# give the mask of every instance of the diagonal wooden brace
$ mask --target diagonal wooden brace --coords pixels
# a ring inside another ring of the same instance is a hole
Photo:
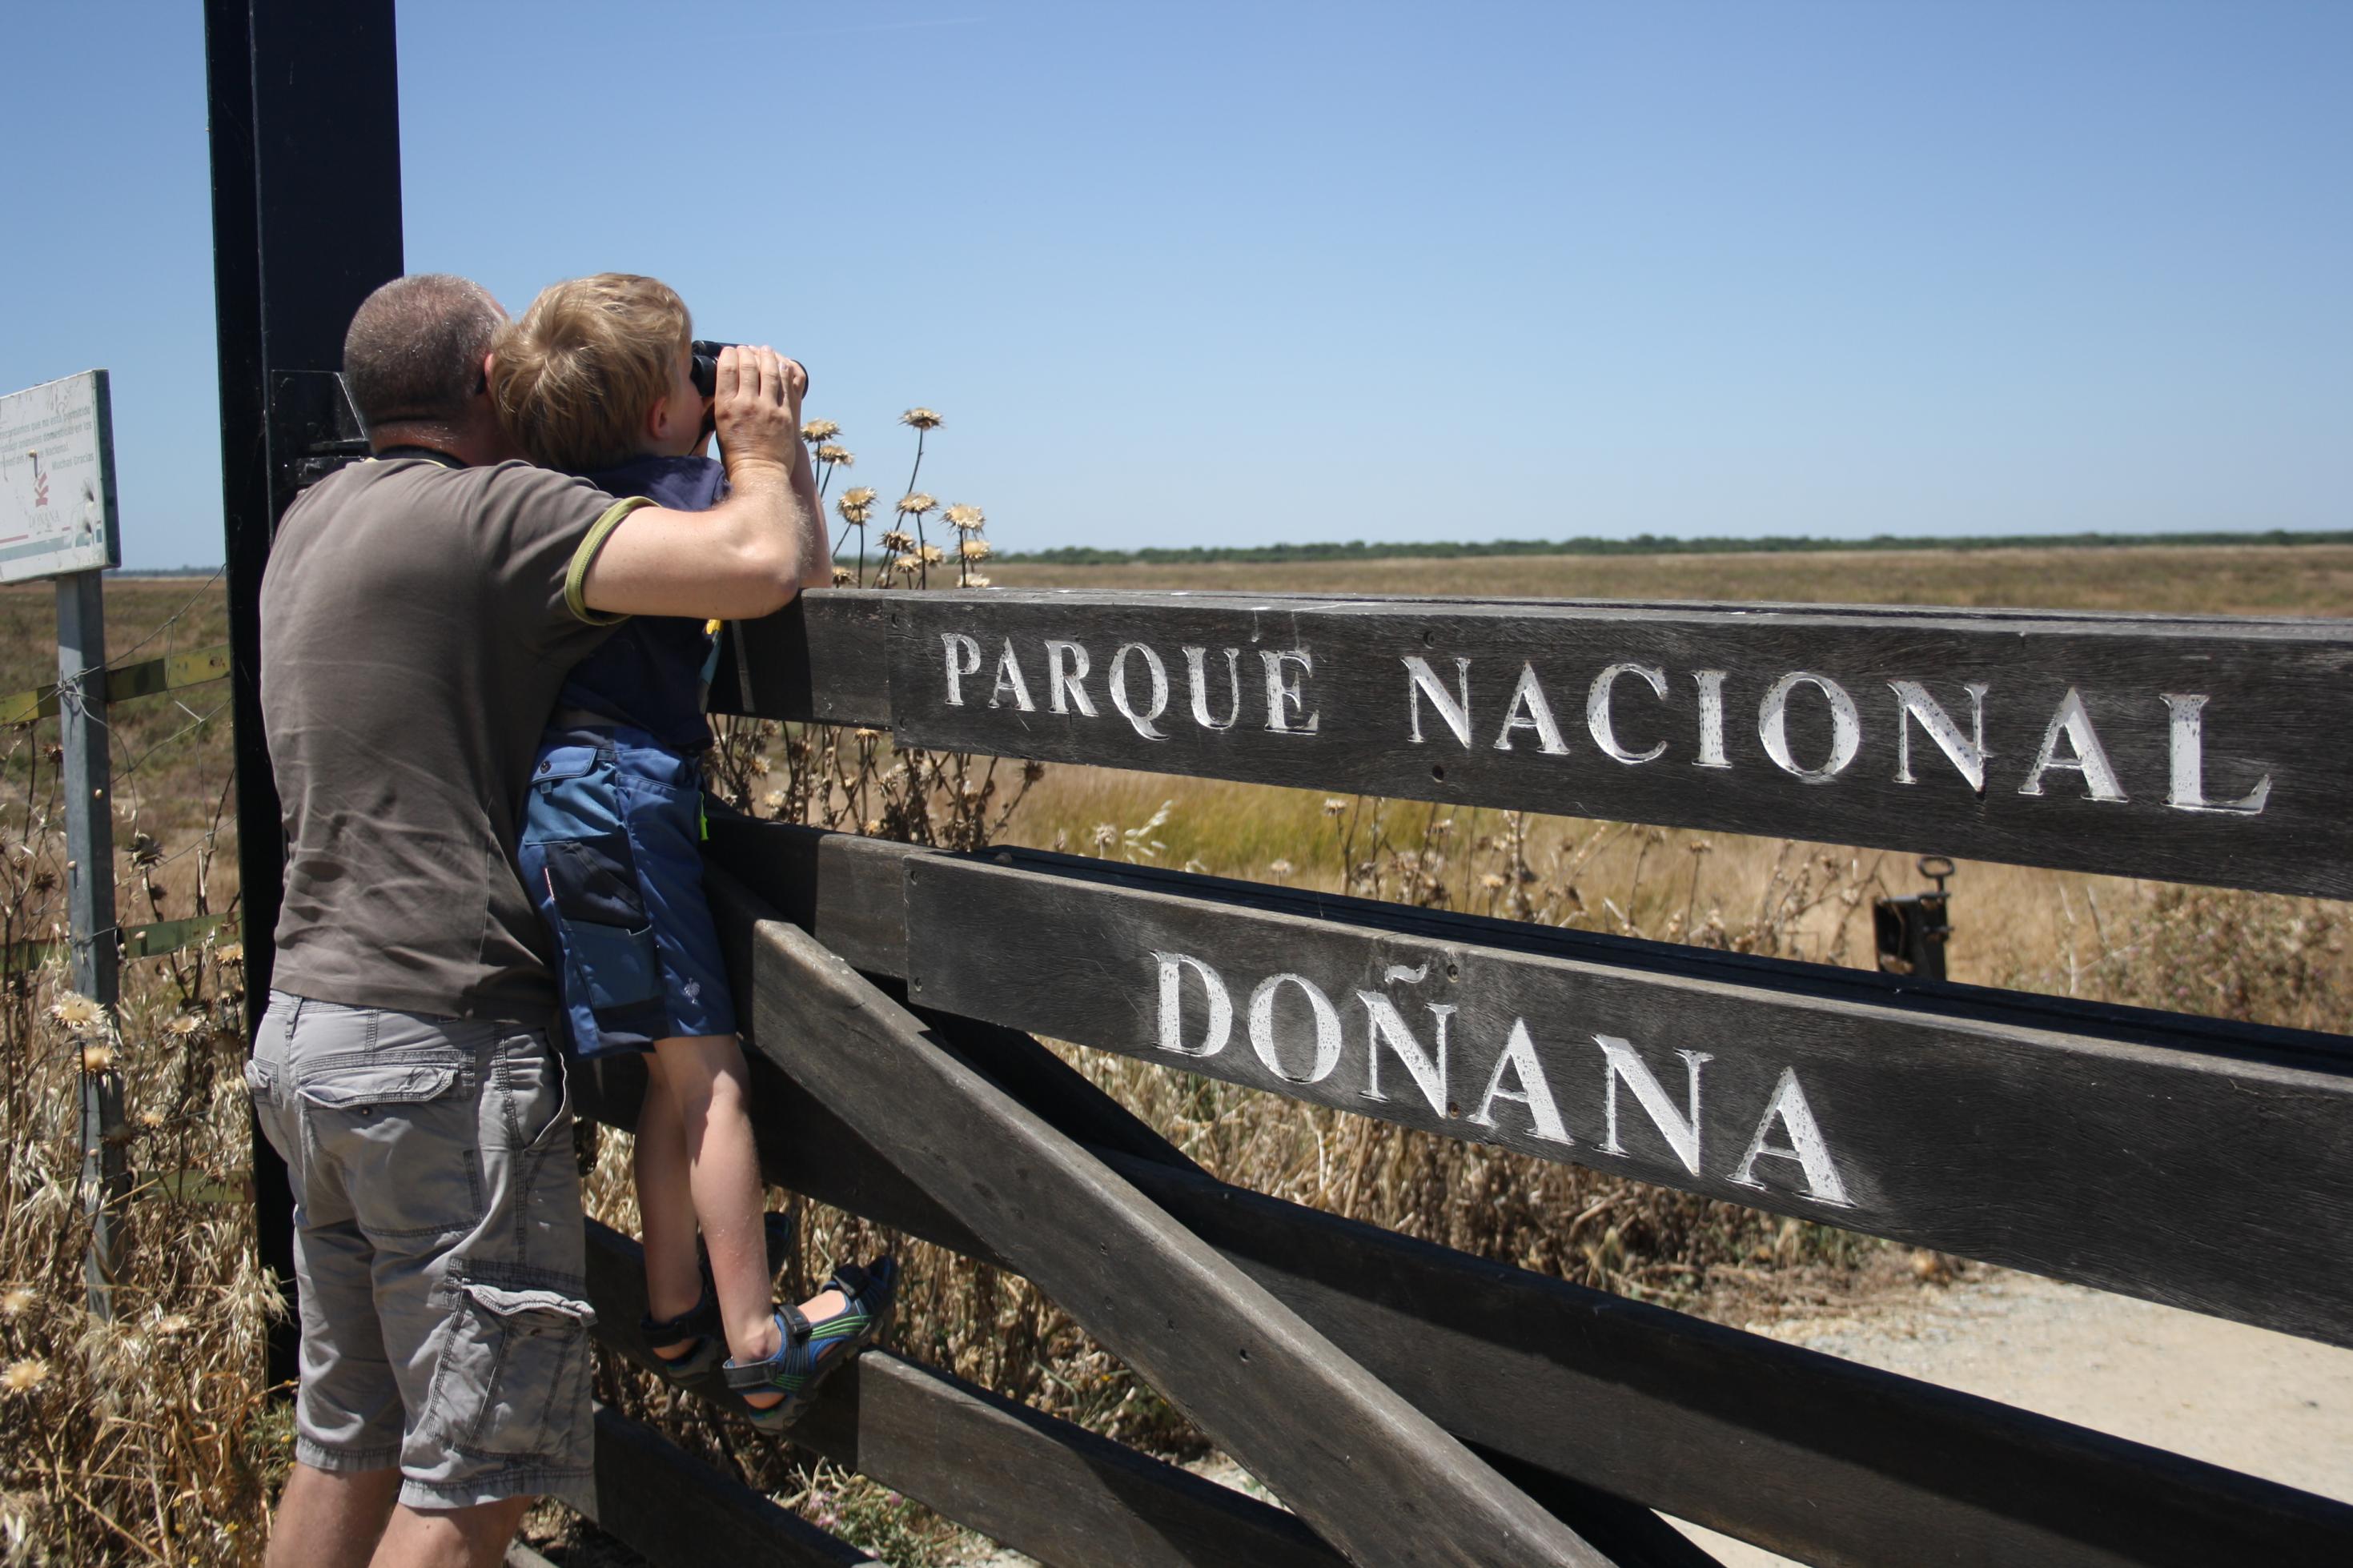
[[[756,1047],[1134,1369],[1351,1560],[1365,1565],[1602,1566],[1610,1561],[1096,1159],[954,1057],[913,1017],[812,938],[787,924],[763,922],[754,938]]]

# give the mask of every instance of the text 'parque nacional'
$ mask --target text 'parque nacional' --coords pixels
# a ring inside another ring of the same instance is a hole
[[[1890,784],[1919,786],[1939,773],[1980,796],[1996,790],[2032,798],[2063,792],[2096,803],[2151,799],[2177,811],[2252,817],[2263,814],[2273,788],[2268,771],[2212,795],[2205,762],[2211,694],[2183,689],[2145,691],[2122,707],[2163,731],[2163,775],[2128,779],[2077,686],[2035,702],[2033,750],[2004,757],[1987,743],[1989,711],[2002,699],[1985,679],[1942,683],[1896,675],[1875,679],[1875,691],[1806,668],[1752,677],[1754,712],[1729,700],[1732,670],[1704,668],[1677,671],[1638,658],[1609,660],[1591,668],[1519,659],[1501,703],[1474,701],[1473,658],[1406,654],[1392,657],[1386,719],[1398,742],[1435,751],[1515,752],[1627,769],[1677,763],[1722,773],[1765,765],[1808,784],[1829,785],[1852,776],[1871,726],[1886,725],[1894,738]],[[1095,649],[1078,638],[995,638],[993,649],[967,632],[938,633],[944,704],[1126,726],[1145,742],[1165,742],[1184,727],[1212,734],[1245,729],[1282,738],[1325,734],[1314,648],[1186,645],[1165,650],[1137,640]]]

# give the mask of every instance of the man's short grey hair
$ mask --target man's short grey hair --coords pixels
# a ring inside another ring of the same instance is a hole
[[[404,422],[447,423],[462,419],[471,398],[481,389],[483,361],[506,316],[490,292],[472,281],[449,274],[422,274],[396,279],[376,289],[359,307],[347,331],[343,354],[343,374],[353,403],[366,428]]]

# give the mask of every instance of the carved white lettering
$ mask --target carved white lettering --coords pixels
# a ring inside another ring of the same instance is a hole
[[[1701,1071],[1703,1064],[1714,1058],[1711,1053],[1680,1050],[1675,1053],[1686,1062],[1688,1116],[1680,1114],[1662,1085],[1627,1039],[1597,1034],[1595,1039],[1606,1056],[1605,1121],[1608,1135],[1602,1149],[1609,1154],[1625,1154],[1619,1137],[1618,1089],[1620,1080],[1632,1089],[1639,1103],[1691,1174],[1699,1174],[1701,1161]]]
[[[1159,991],[1158,1048],[1170,1053],[1200,1058],[1212,1057],[1223,1050],[1229,1037],[1233,1013],[1231,999],[1220,976],[1210,966],[1189,954],[1154,952],[1152,955],[1158,964]],[[1183,1043],[1181,1021],[1182,971],[1189,967],[1201,980],[1208,1005],[1205,1033],[1200,1045],[1189,1047]]]
[[[1075,642],[1049,639],[1045,644],[1049,660],[1050,708],[1053,713],[1067,713],[1072,704],[1082,716],[1096,717],[1097,710],[1082,684],[1091,669],[1090,657],[1084,647]]]
[[[1315,1083],[1329,1076],[1338,1062],[1341,1047],[1341,1027],[1336,1010],[1328,996],[1311,981],[1297,973],[1284,973],[1268,977],[1253,992],[1248,1007],[1248,1032],[1254,1052],[1270,1071],[1292,1083]],[[1278,990],[1286,984],[1296,986],[1307,1000],[1313,1016],[1316,1039],[1313,1069],[1303,1076],[1285,1069],[1277,1053],[1273,1024],[1273,1010]]]
[[[1140,642],[1123,645],[1115,653],[1110,674],[1110,695],[1112,703],[1139,734],[1150,739],[1165,738],[1154,723],[1166,711],[1169,697],[1169,685],[1166,667],[1157,653]],[[1140,655],[1149,673],[1152,700],[1149,711],[1138,712],[1131,703],[1125,670],[1130,655]]]
[[[977,672],[981,658],[979,644],[969,635],[942,632],[946,688],[946,704],[953,706],[964,706],[961,686],[962,678]]]
[[[1693,672],[1698,697],[1699,733],[1697,752],[1694,765],[1715,769],[1729,769],[1732,765],[1725,753],[1725,742],[1723,686],[1727,672],[1713,669],[1702,669]]]
[[[1635,764],[1655,760],[1665,752],[1665,742],[1660,742],[1645,752],[1637,753],[1623,749],[1616,740],[1610,705],[1614,685],[1620,677],[1629,674],[1639,676],[1662,700],[1667,695],[1666,679],[1662,669],[1635,663],[1615,663],[1605,668],[1595,679],[1589,689],[1587,705],[1588,728],[1595,742],[1604,753],[1623,763]]]
[[[1499,1056],[1477,1111],[1469,1120],[1490,1128],[1497,1126],[1492,1110],[1497,1100],[1521,1103],[1528,1108],[1535,1137],[1566,1145],[1574,1143],[1560,1117],[1524,1019],[1515,1018],[1504,1049]],[[1515,1090],[1504,1088],[1504,1078],[1508,1069],[1522,1087]]]
[[[2043,774],[2053,770],[2080,773],[2085,782],[2088,799],[2105,802],[2121,802],[2126,799],[2078,691],[2071,686],[2065,693],[2048,725],[2033,767],[2018,794],[2038,797],[2043,794]],[[2073,756],[2062,759],[2056,752],[2063,736],[2069,743]]]
[[[2250,793],[2235,802],[2210,802],[2205,798],[2202,773],[2202,710],[2209,699],[2207,695],[2162,695],[2169,712],[2168,747],[2170,769],[2168,805],[2181,810],[2259,816],[2264,808],[2272,784],[2269,773],[2263,774]]]
[[[1797,1160],[1807,1182],[1807,1195],[1827,1205],[1852,1206],[1820,1127],[1801,1089],[1793,1067],[1785,1068],[1742,1159],[1728,1179],[1734,1184],[1767,1191],[1766,1184],[1756,1177],[1753,1167],[1759,1157]],[[1768,1146],[1767,1140],[1777,1119],[1786,1127],[1792,1143],[1787,1148]]]
[[[1313,673],[1312,655],[1306,650],[1261,650],[1269,710],[1266,729],[1272,732],[1313,734],[1319,730],[1319,713],[1313,711],[1306,712],[1303,722],[1293,722],[1293,715],[1305,705],[1300,681]],[[1287,673],[1292,666],[1297,666],[1297,675]]]
[[[1965,741],[1946,708],[1918,682],[1890,679],[1889,686],[1897,698],[1898,764],[1894,781],[1907,784],[1916,782],[1911,770],[1909,739],[1913,721],[1916,720],[1976,793],[1982,794],[1985,786],[1985,761],[1990,754],[1984,745],[1984,700],[1989,688],[1981,683],[1967,683],[1963,688],[1971,700],[1972,735]]]
[[[1794,671],[1780,677],[1766,693],[1759,709],[1759,738],[1769,758],[1780,768],[1808,784],[1831,784],[1853,761],[1860,745],[1859,713],[1852,698],[1838,682],[1827,677],[1805,671]],[[1787,706],[1790,695],[1799,685],[1811,685],[1825,696],[1831,709],[1832,732],[1831,752],[1822,767],[1810,770],[1797,763],[1790,752],[1787,735]]]
[[[1015,653],[1011,639],[1008,637],[1004,642],[995,673],[994,686],[988,706],[997,709],[1009,694],[1018,710],[1025,713],[1036,711]]]
[[[1404,1065],[1435,1114],[1447,1115],[1447,1058],[1449,1020],[1458,1008],[1452,1004],[1425,1004],[1434,1021],[1434,1046],[1425,1052],[1396,1005],[1383,994],[1361,989],[1356,994],[1368,1012],[1366,1084],[1363,1098],[1378,1101],[1388,1099],[1379,1087],[1380,1047],[1386,1043]],[[1428,964],[1418,967],[1388,966],[1384,981],[1419,983],[1427,978]]]
[[[1439,715],[1466,750],[1472,745],[1469,707],[1468,678],[1469,658],[1456,657],[1460,699],[1448,693],[1428,661],[1415,655],[1402,658],[1409,677],[1409,696],[1410,739],[1415,743],[1425,743],[1420,722],[1420,699],[1427,696]]]
[[[1230,703],[1228,716],[1221,721],[1211,719],[1208,704],[1205,647],[1187,646],[1182,649],[1187,663],[1192,713],[1197,722],[1205,729],[1215,731],[1229,730],[1238,720],[1240,700],[1238,663],[1240,649],[1231,647],[1224,649],[1229,673]]]
[[[1507,713],[1493,746],[1495,750],[1513,751],[1512,736],[1514,730],[1526,729],[1535,732],[1541,751],[1548,754],[1565,754],[1567,750],[1531,663],[1525,663],[1514,689]]]

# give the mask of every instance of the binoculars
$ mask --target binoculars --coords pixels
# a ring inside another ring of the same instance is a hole
[[[715,397],[718,357],[723,348],[737,345],[717,341],[695,340],[691,342],[691,380],[698,393],[706,400]]]

